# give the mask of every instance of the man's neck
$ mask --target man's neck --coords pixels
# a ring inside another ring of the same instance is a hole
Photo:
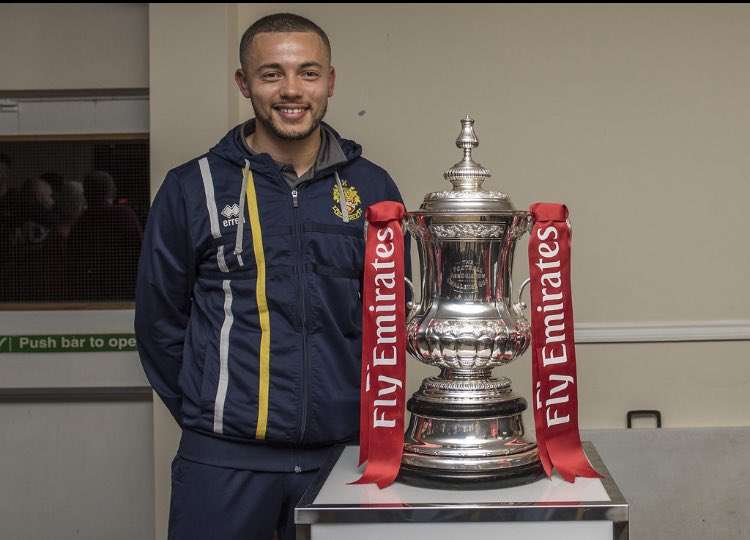
[[[277,162],[289,164],[294,168],[297,176],[301,176],[314,165],[321,145],[321,130],[320,126],[310,136],[300,140],[283,140],[266,131],[256,123],[256,128],[246,139],[248,146],[258,153],[268,153]]]

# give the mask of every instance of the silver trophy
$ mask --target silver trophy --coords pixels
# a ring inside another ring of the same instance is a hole
[[[535,443],[525,440],[521,413],[528,407],[525,399],[512,393],[509,378],[492,376],[493,368],[509,363],[527,349],[531,338],[530,324],[520,299],[523,286],[514,292],[511,278],[515,241],[530,229],[531,219],[528,212],[515,210],[507,193],[482,190],[482,184],[492,173],[472,159],[472,151],[479,143],[473,127],[474,121],[468,116],[461,120],[462,130],[455,143],[464,153],[464,158],[443,174],[453,185],[453,190],[427,193],[419,210],[407,213],[407,228],[417,241],[421,273],[421,295],[407,318],[407,346],[410,353],[421,362],[439,368],[439,375],[425,379],[406,405],[412,416],[406,434],[399,481],[425,487],[470,489],[517,485],[535,481],[544,475]]]

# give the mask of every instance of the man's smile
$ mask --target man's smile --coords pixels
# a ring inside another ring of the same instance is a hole
[[[299,105],[278,105],[274,106],[274,110],[285,120],[293,121],[301,119],[309,109],[308,107]]]

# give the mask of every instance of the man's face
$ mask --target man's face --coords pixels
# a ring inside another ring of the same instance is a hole
[[[318,127],[326,112],[328,99],[333,96],[335,73],[322,40],[318,35],[312,32],[289,32],[285,33],[260,33],[255,36],[250,46],[243,70],[238,70],[235,79],[243,95],[251,100],[258,125],[256,129],[265,129],[281,140],[301,140],[311,135]]]

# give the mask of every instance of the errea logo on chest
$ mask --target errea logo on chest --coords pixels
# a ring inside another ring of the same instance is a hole
[[[224,227],[228,227],[238,225],[240,213],[241,211],[237,203],[231,205],[227,205],[221,210],[221,215],[225,218],[222,223]]]

